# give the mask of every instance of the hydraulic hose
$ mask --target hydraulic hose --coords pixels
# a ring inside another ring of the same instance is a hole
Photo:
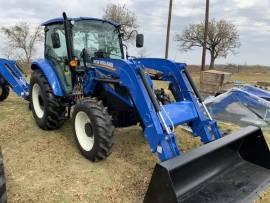
[[[143,83],[152,102],[156,111],[156,112],[160,112],[161,111],[160,106],[150,86],[149,85],[145,76],[145,73],[141,67],[139,70],[139,73],[141,77]]]

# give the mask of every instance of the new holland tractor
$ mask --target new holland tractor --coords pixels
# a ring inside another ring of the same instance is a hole
[[[68,117],[72,117],[73,132],[79,149],[83,156],[92,161],[100,161],[109,156],[112,150],[114,127],[125,127],[140,124],[145,138],[150,147],[151,152],[157,154],[160,160],[156,165],[144,202],[244,202],[251,201],[258,196],[259,192],[267,187],[270,181],[270,153],[260,128],[248,127],[236,133],[222,137],[215,120],[212,119],[199,94],[187,70],[186,64],[163,59],[145,58],[137,58],[128,56],[126,47],[123,42],[123,33],[121,25],[107,20],[92,18],[68,18],[64,12],[63,17],[50,20],[44,23],[45,31],[45,58],[33,62],[30,86],[24,83],[24,79],[14,73],[17,68],[12,62],[3,59],[0,69],[3,79],[11,88],[20,87],[18,94],[29,100],[34,118],[39,127],[45,130],[52,130],[60,128]],[[190,127],[194,137],[199,137],[205,145],[186,154],[182,154],[176,140],[175,128],[180,125],[186,125]],[[170,101],[164,100],[167,96],[163,90],[155,91],[153,78],[167,82],[170,90],[174,98]],[[143,47],[143,34],[136,34],[136,47]],[[8,82],[12,77],[23,83],[16,86]],[[148,74],[147,69],[159,75]],[[8,72],[4,76],[2,68]]]

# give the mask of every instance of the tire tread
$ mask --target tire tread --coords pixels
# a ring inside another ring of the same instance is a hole
[[[73,124],[75,121],[75,115],[77,111],[76,109],[79,108],[83,107],[87,111],[89,116],[91,116],[90,118],[96,133],[96,135],[98,139],[97,147],[95,148],[95,152],[90,154],[82,149],[75,135],[76,140],[79,147],[83,155],[88,159],[95,162],[103,160],[111,154],[111,150],[113,146],[113,137],[114,127],[112,123],[112,118],[109,114],[106,107],[103,106],[103,102],[99,101],[95,98],[84,98],[83,100],[79,101],[75,107],[74,106]],[[75,126],[74,129],[74,134],[76,134],[75,131]]]
[[[45,130],[54,130],[59,128],[62,127],[65,121],[66,116],[66,110],[65,106],[61,104],[61,100],[55,96],[54,95],[52,89],[43,73],[39,70],[35,70],[32,74],[31,82],[31,86],[34,81],[32,80],[39,80],[42,85],[42,88],[45,90],[47,99],[48,107],[47,106],[48,114],[45,123],[42,124],[38,123],[39,127]],[[30,96],[30,97],[32,101],[32,96]],[[32,108],[34,112],[34,108],[32,106]]]
[[[10,92],[9,85],[6,83],[2,84],[0,84],[2,87],[2,94],[0,96],[0,102],[1,102],[7,99],[9,95]]]

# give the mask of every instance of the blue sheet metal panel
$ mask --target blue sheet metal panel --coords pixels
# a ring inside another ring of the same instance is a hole
[[[259,110],[261,107],[270,108],[270,106],[269,101],[262,99],[264,98],[258,97],[258,96],[248,92],[246,92],[242,90],[234,90],[233,92],[241,103],[246,106],[253,108],[254,110],[257,109]]]
[[[193,120],[198,117],[198,115],[194,106],[192,102],[186,101],[182,101],[184,102],[179,102],[170,104],[163,106],[164,110],[162,111],[162,115],[163,115],[167,124],[167,125],[171,126],[172,125],[171,122],[172,121],[174,125],[175,126],[176,126],[187,123]],[[168,116],[170,117],[171,121],[168,118]]]
[[[58,78],[56,73],[55,72],[53,67],[48,60],[44,59],[39,59],[35,61],[32,64],[31,68],[34,69],[38,68],[39,69],[43,72],[49,83],[52,89],[55,96],[64,96],[64,92],[61,86],[60,80]]]
[[[269,116],[270,102],[256,95],[244,90],[243,88],[234,88],[229,91],[213,99],[209,99],[206,103],[211,113],[216,119],[223,120],[235,123],[242,126],[248,125],[253,124],[251,125],[263,126],[268,125],[264,122],[270,122]]]
[[[135,107],[134,106],[131,99],[130,98],[126,98],[119,94],[108,84],[103,84],[104,89],[109,93],[119,98],[117,99],[120,100],[130,107],[131,108]]]
[[[224,110],[228,108],[228,106],[234,103],[240,103],[244,106],[251,108],[258,111],[261,109],[270,108],[269,103],[269,102],[258,96],[246,91],[243,91],[243,89],[239,89],[235,88],[237,89],[233,89],[228,92],[223,94],[218,97],[214,101],[207,104],[210,108],[210,109],[213,114],[214,115],[224,111]]]
[[[6,82],[10,85],[13,90],[18,96],[22,96],[26,100],[29,94],[29,84],[28,84],[24,75],[22,71],[20,70],[15,61],[8,60],[4,59],[0,59],[0,76],[2,76]]]
[[[94,91],[96,87],[97,82],[96,81],[96,73],[95,69],[92,68],[87,70],[87,73],[84,78],[83,84],[84,90],[83,89],[84,96],[88,96],[92,94],[93,94]]]
[[[255,95],[262,98],[267,99],[269,100],[270,98],[270,92],[266,90],[253,86],[249,85],[245,85],[242,89],[241,87],[242,90]]]

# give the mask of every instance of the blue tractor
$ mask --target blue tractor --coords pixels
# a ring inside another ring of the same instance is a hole
[[[212,119],[199,94],[188,72],[186,64],[163,59],[129,57],[123,41],[123,33],[121,25],[107,20],[91,18],[68,18],[64,12],[63,17],[50,20],[44,23],[45,31],[45,58],[33,62],[30,86],[19,85],[20,91],[30,102],[33,116],[39,127],[45,130],[52,130],[60,128],[68,117],[72,117],[73,132],[79,149],[83,156],[92,161],[100,161],[109,156],[112,150],[114,131],[115,127],[125,127],[140,124],[152,152],[157,154],[161,162],[156,165],[144,202],[235,202],[253,199],[257,194],[258,188],[263,189],[270,181],[270,154],[261,130],[254,127],[249,127],[237,133],[222,137],[215,120]],[[205,145],[182,156],[176,140],[175,128],[180,125],[185,125],[189,126],[194,137],[199,137]],[[154,91],[153,78],[167,82],[170,90],[174,98],[170,101],[163,90]],[[143,35],[139,33],[136,37],[136,47],[143,47]],[[7,79],[15,76],[2,74],[5,82],[11,86]],[[148,70],[154,70],[155,74],[149,74]]]
[[[182,124],[188,124],[192,129],[195,136],[199,136],[205,144],[221,137],[215,121],[211,119],[197,92],[186,69],[186,65],[162,59],[139,59],[126,56],[122,39],[121,26],[113,22],[90,18],[74,18],[68,19],[65,14],[62,18],[53,19],[43,23],[45,30],[45,59],[34,61],[31,67],[33,71],[30,83],[30,97],[33,115],[39,127],[46,130],[52,130],[63,126],[66,116],[72,115],[74,134],[80,149],[84,156],[93,161],[103,160],[111,153],[114,127],[121,127],[130,126],[140,123],[152,152],[157,153],[161,161],[165,161],[181,155],[176,142],[174,128]],[[163,93],[156,96],[151,78],[145,68],[155,70],[159,73],[160,80],[168,81],[176,102],[164,104],[160,101]],[[136,47],[143,47],[143,35],[137,34]],[[204,108],[207,115],[200,109]]]

